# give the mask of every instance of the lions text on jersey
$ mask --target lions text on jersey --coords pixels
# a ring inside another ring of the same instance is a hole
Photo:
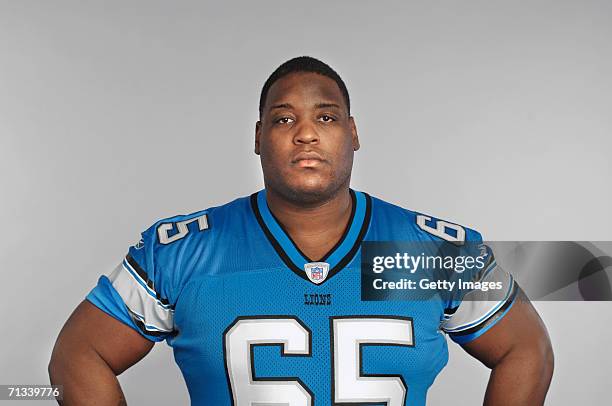
[[[109,276],[102,276],[86,299],[152,341],[166,340],[173,349],[194,405],[363,405],[414,406],[425,405],[426,392],[448,359],[446,334],[461,345],[475,339],[502,318],[512,305],[517,289],[511,278],[491,260],[488,273],[510,281],[508,290],[499,301],[362,301],[360,285],[360,242],[365,241],[437,241],[441,238],[432,226],[437,220],[429,217],[427,227],[421,222],[424,216],[352,190],[352,215],[342,239],[322,258],[315,261],[307,258],[293,242],[269,210],[264,189],[248,197],[189,215],[161,220],[142,233],[142,240],[130,248],[126,257]],[[475,230],[459,227],[466,240],[481,241],[481,236]]]

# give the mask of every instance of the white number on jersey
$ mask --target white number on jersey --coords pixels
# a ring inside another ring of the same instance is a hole
[[[333,318],[332,330],[333,338],[333,350],[334,401],[340,403],[384,403],[388,406],[403,406],[405,402],[407,387],[401,376],[370,377],[361,375],[361,360],[359,348],[363,345],[379,345],[414,346],[412,320],[408,318],[351,318]]]
[[[226,361],[226,366],[230,382],[233,404],[237,406],[267,405],[312,406],[312,396],[308,389],[297,380],[255,380],[253,375],[251,346],[257,344],[278,344],[282,346],[282,355],[311,355],[310,331],[296,319],[284,318],[244,318],[238,320],[226,331],[224,339],[224,346]]]
[[[199,231],[202,231],[208,229],[208,219],[206,214],[203,215],[175,223],[167,223],[160,224],[157,229],[158,237],[161,244],[169,244],[185,237],[189,232],[188,228],[188,224],[193,222],[197,222]],[[169,236],[168,232],[172,230],[174,224],[175,224],[178,231],[175,235]]]
[[[252,345],[280,345],[282,349],[282,356],[311,356],[311,332],[299,319],[282,316],[264,316],[237,319],[224,333],[224,346],[226,365],[234,406],[273,405],[302,406],[312,406],[313,394],[300,379],[274,380],[261,378],[254,379],[252,352]],[[386,316],[351,316],[349,317],[332,317],[332,382],[334,403],[383,403],[389,406],[400,406],[405,404],[407,388],[401,376],[368,376],[361,373],[361,350],[362,345],[391,346],[414,346],[413,328],[412,319]]]
[[[426,224],[426,222],[433,220],[429,217],[424,215],[417,215],[416,222],[419,227],[423,230],[433,235],[443,239],[450,242],[457,243],[463,243],[465,240],[465,229],[461,226],[444,221],[440,220],[436,220],[436,227],[434,228]],[[456,231],[456,236],[451,235],[446,232],[447,228]]]

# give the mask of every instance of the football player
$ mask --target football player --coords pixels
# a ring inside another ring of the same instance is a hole
[[[482,242],[482,236],[474,230],[399,207],[349,187],[354,153],[360,148],[355,119],[351,116],[348,90],[340,77],[329,65],[310,57],[297,57],[281,65],[263,85],[259,107],[260,118],[255,127],[255,153],[260,157],[266,189],[220,206],[163,219],[150,226],[113,271],[103,277],[72,314],[59,334],[49,365],[51,383],[64,385],[63,405],[114,405],[126,403],[116,376],[143,358],[158,341],[166,341],[173,349],[193,405],[352,405],[425,406],[427,390],[448,360],[447,336],[492,370],[484,398],[485,405],[542,405],[552,376],[553,355],[545,325],[510,275],[502,270],[485,246],[486,267],[480,275],[481,280],[503,282],[504,290],[493,300],[488,296],[469,301],[468,295],[437,300],[361,300],[361,253],[363,241],[409,241],[417,243]]]

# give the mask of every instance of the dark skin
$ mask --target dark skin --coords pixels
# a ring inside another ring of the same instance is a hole
[[[349,220],[351,209],[349,186],[354,152],[360,148],[354,118],[349,116],[347,106],[337,85],[332,79],[314,73],[293,73],[275,82],[269,90],[262,117],[256,124],[255,143],[255,154],[260,154],[269,208],[284,226],[301,250],[312,260],[320,259],[340,238]]]
[[[143,358],[152,348],[154,344],[129,327],[103,312],[88,301],[83,301],[70,316],[60,333],[54,347],[48,369],[51,383],[64,386],[63,401],[57,401],[61,405],[103,405],[114,406],[127,405],[118,381],[117,376]]]
[[[526,296],[521,291],[514,304],[505,317],[488,331],[478,338],[463,346],[466,351],[492,370],[485,394],[484,406],[543,405],[552,377],[554,366],[554,359],[552,347],[545,325]]]
[[[351,205],[349,187],[354,152],[360,148],[355,123],[335,82],[327,77],[312,73],[293,73],[277,81],[270,89],[262,115],[256,125],[255,151],[261,158],[269,207],[302,251],[311,259],[319,259],[338,241],[348,223]],[[51,383],[64,385],[64,405],[125,405],[125,400],[116,376],[139,361],[151,350],[153,343],[85,300],[78,306],[61,331],[54,348],[49,368]],[[484,399],[486,406],[534,406],[543,404],[553,372],[553,352],[545,326],[528,299],[522,294],[505,317],[483,335],[462,347],[492,370]]]

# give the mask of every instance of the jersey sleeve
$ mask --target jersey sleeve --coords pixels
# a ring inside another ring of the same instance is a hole
[[[156,227],[152,226],[141,234],[141,240],[136,244],[130,247],[127,254],[114,270],[108,274],[100,277],[97,284],[86,297],[87,300],[108,314],[132,328],[151,341],[161,341],[174,335],[174,306],[167,300],[170,282],[164,279],[164,275],[156,261],[156,248],[157,244]]]
[[[477,338],[486,332],[503,318],[513,305],[519,289],[513,277],[499,266],[490,247],[483,243],[481,235],[473,230],[468,230],[467,236],[472,240],[467,242],[464,254],[474,257],[480,256],[483,266],[473,272],[454,272],[454,281],[469,285],[463,289],[455,289],[447,302],[441,327],[453,341],[463,345]]]

